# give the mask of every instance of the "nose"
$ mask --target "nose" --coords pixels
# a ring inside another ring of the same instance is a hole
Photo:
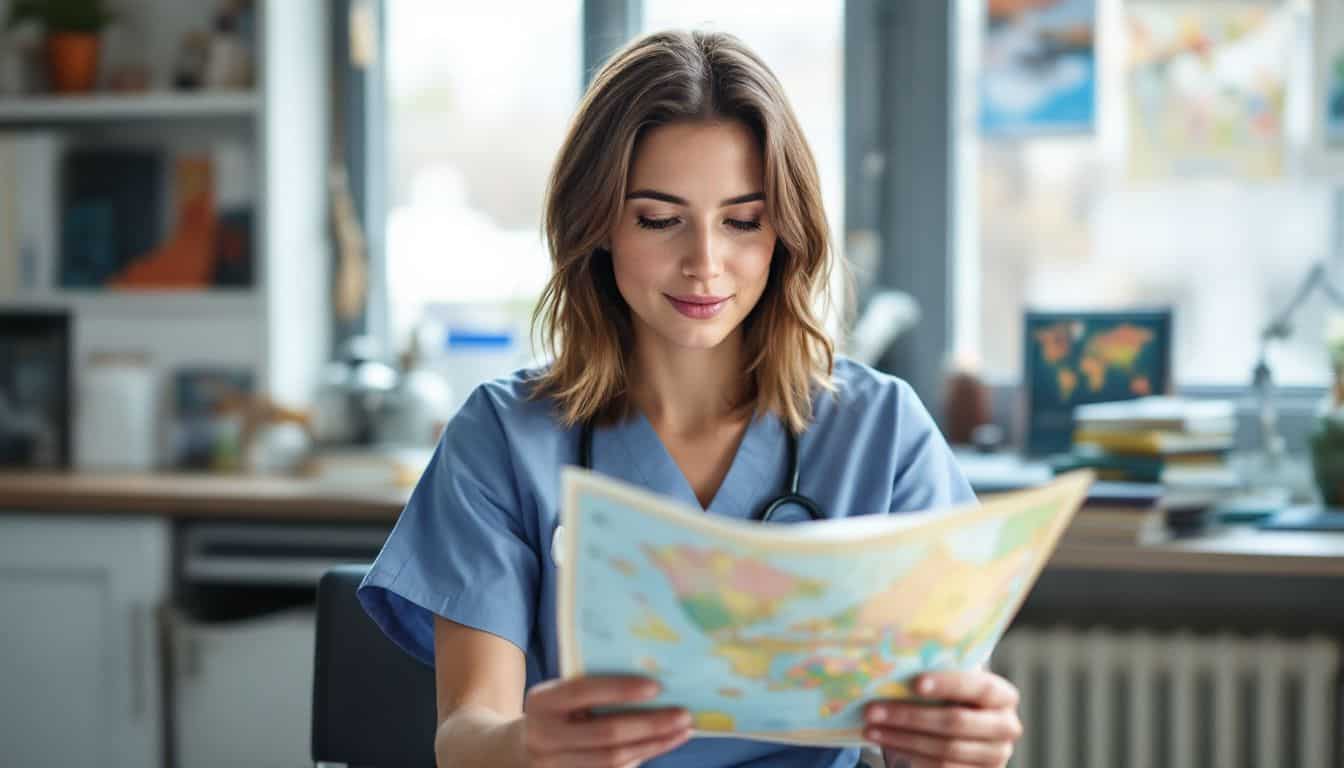
[[[697,232],[689,250],[683,261],[682,268],[683,276],[700,281],[707,281],[720,276],[723,271],[722,244],[717,242],[713,227],[704,227]]]

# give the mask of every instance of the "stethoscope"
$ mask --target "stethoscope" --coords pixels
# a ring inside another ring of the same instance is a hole
[[[786,430],[790,471],[787,479],[788,483],[785,492],[774,498],[765,502],[754,518],[761,522],[770,522],[776,511],[787,505],[795,505],[804,509],[812,521],[826,519],[820,507],[815,501],[799,492],[799,461],[798,438],[792,431]],[[585,423],[581,428],[579,440],[580,467],[588,470],[592,470],[592,445],[593,429],[591,423]]]

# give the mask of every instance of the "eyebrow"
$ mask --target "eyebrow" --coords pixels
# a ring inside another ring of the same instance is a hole
[[[683,198],[667,193],[649,189],[640,189],[628,194],[626,200],[639,198],[655,200],[682,206],[689,206],[689,202]],[[763,201],[765,197],[764,192],[754,192],[722,200],[719,207],[725,207],[759,200]]]

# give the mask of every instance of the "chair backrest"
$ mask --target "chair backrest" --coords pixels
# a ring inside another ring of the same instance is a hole
[[[315,762],[386,768],[434,765],[435,698],[433,670],[411,657],[390,641],[367,615],[356,599],[356,589],[367,571],[367,564],[335,567],[321,577],[317,592],[316,643],[312,727],[312,757]]]

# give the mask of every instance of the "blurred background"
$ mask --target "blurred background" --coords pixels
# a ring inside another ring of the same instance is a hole
[[[1103,475],[994,662],[1022,688],[1027,733],[1015,765],[1320,766],[1344,764],[1339,666],[1344,616],[1344,278],[1344,7],[1333,0],[506,0],[0,0],[0,662],[0,764],[18,766],[360,763],[323,751],[323,676],[352,670],[314,662],[322,638],[317,583],[333,566],[371,561],[427,462],[440,430],[476,384],[541,360],[530,336],[530,312],[550,272],[539,220],[548,170],[590,76],[610,53],[640,33],[674,27],[730,31],[756,50],[780,77],[817,160],[835,250],[853,280],[827,324],[842,352],[909,381],[931,410],[981,496],[1038,484],[1065,470],[1089,466]]]

